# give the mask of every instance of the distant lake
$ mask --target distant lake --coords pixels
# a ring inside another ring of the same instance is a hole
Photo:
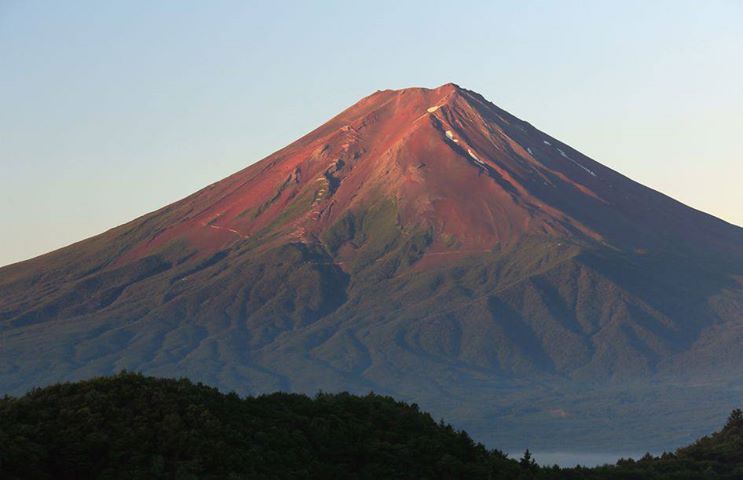
[[[600,453],[590,452],[532,452],[532,456],[539,465],[550,466],[556,464],[562,467],[574,467],[578,465],[586,466],[590,467],[607,464],[614,464],[621,458],[632,458],[636,460],[642,457],[646,452]],[[522,456],[523,452],[518,453],[510,453],[509,457],[519,460]]]

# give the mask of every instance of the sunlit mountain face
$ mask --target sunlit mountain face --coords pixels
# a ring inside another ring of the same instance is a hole
[[[500,447],[576,448],[609,446],[628,431],[641,432],[642,448],[689,440],[709,429],[741,397],[743,349],[743,230],[689,207],[620,175],[465,89],[450,83],[435,89],[384,90],[368,96],[307,135],[270,156],[175,203],[112,230],[57,251],[0,269],[0,393],[21,393],[34,386],[128,369],[163,376],[185,376],[237,392],[371,390],[413,400]],[[704,403],[708,417],[674,419],[675,412]]]

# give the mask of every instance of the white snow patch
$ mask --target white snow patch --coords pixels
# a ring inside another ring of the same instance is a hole
[[[446,137],[450,139],[454,139],[453,132],[450,130],[446,130],[445,135],[446,133]]]
[[[479,164],[484,166],[484,163],[476,156],[474,152],[472,152],[468,147],[467,151],[468,155]]]
[[[582,169],[591,175],[595,177],[598,176],[593,171],[584,166],[567,155],[562,150],[558,148],[558,152],[565,158],[569,160],[574,164]]]
[[[533,154],[532,150],[528,147],[527,146],[527,150],[530,155],[534,155]]]
[[[543,140],[543,143],[549,146],[551,146],[551,143],[546,140]]]
[[[428,113],[433,113],[437,111],[440,107],[437,105],[435,106],[429,107],[427,110]]]
[[[213,224],[205,224],[203,225],[216,230],[227,231],[228,231],[239,236],[243,238],[248,238],[248,236],[241,233],[235,229],[227,227],[217,225]]]

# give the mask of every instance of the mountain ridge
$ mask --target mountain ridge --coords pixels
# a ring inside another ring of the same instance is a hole
[[[19,393],[30,386],[115,372],[123,368],[164,376],[183,375],[246,394],[264,391],[374,390],[412,399],[467,426],[478,403],[496,394],[492,422],[505,419],[518,393],[543,406],[538,416],[563,409],[561,397],[573,402],[585,383],[610,390],[624,382],[659,382],[660,386],[713,379],[719,387],[743,380],[724,366],[739,364],[743,329],[743,230],[653,191],[602,165],[463,88],[448,83],[436,89],[385,90],[370,95],[281,150],[189,196],[107,232],[46,255],[0,269],[0,316],[4,337],[0,391]]]

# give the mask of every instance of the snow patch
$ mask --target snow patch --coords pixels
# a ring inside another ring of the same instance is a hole
[[[221,226],[213,224],[201,224],[204,226],[217,230],[223,231],[227,231],[234,234],[239,236],[244,239],[248,238],[248,236],[241,233],[237,230],[233,228]]]
[[[439,106],[437,105],[435,106],[429,107],[427,110],[428,113],[432,113],[436,112],[439,108]]]
[[[574,164],[582,169],[591,175],[595,177],[598,176],[593,171],[584,166],[567,155],[565,152],[558,148],[558,152],[565,158],[569,160]]]
[[[467,151],[468,155],[477,163],[484,166],[484,163],[476,156],[474,152],[472,152],[468,147]]]
[[[533,154],[532,150],[528,147],[527,146],[527,151],[530,155],[534,155]]]
[[[551,143],[549,141],[545,140],[543,140],[543,143],[546,145],[551,146]]]
[[[450,130],[446,130],[445,132],[446,138],[455,143],[458,143],[459,141],[459,140],[455,138],[453,132]]]

